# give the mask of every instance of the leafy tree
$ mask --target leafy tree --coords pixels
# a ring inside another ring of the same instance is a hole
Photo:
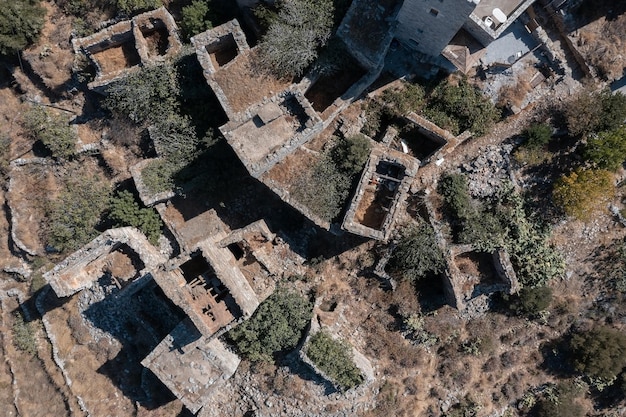
[[[583,417],[585,414],[584,410],[577,400],[577,396],[576,389],[569,384],[564,383],[557,385],[554,390],[550,390],[538,401],[534,411],[538,417],[561,417],[565,416],[572,417]]]
[[[588,160],[592,162],[599,168],[614,171],[618,170],[619,168],[626,159],[626,127],[622,126],[613,130],[600,132],[594,137],[590,139],[584,149],[583,156]]]
[[[132,194],[128,191],[120,191],[116,196],[111,199],[108,217],[114,222],[116,227],[123,226],[130,226],[135,227],[142,231],[152,244],[156,244],[160,235],[163,224],[161,219],[154,208],[141,207]]]
[[[293,197],[298,201],[309,208],[312,212],[324,220],[331,221],[340,214],[353,183],[354,178],[362,169],[369,155],[370,145],[369,140],[363,136],[359,135],[346,139],[338,139],[335,145],[321,157],[312,169],[303,173],[295,182],[291,190]]]
[[[19,51],[25,48],[30,44],[37,40],[43,26],[46,12],[44,8],[40,5],[40,0],[0,0],[0,55],[8,55]]]
[[[279,288],[259,306],[257,310],[251,318],[227,333],[227,337],[236,345],[238,350],[251,361],[259,361],[272,362],[274,354],[295,348],[312,316],[312,303],[296,293],[283,288]]]
[[[332,158],[336,163],[338,168],[346,175],[351,176],[360,172],[363,170],[364,165],[368,158],[371,150],[370,140],[363,135],[358,134],[358,135],[350,137],[346,139],[339,139],[339,141],[334,147],[332,151]]]
[[[175,164],[184,165],[191,161],[196,155],[199,143],[195,131],[187,117],[180,116],[173,112],[168,118],[156,122],[151,134],[153,140],[158,154]]]
[[[467,179],[464,175],[456,173],[448,173],[441,178],[438,184],[438,191],[443,198],[446,206],[450,211],[451,215],[458,219],[465,219],[472,215],[474,209],[471,198],[469,194]]]
[[[597,132],[616,129],[626,121],[626,96],[620,93],[613,94],[610,90],[606,89],[599,92],[582,91],[570,101],[565,110],[565,116],[567,123],[569,132],[573,135],[580,135],[584,136],[593,132]]]
[[[58,198],[48,203],[46,208],[47,222],[46,240],[48,246],[63,252],[74,250],[93,239],[98,233],[95,227],[98,223],[109,199],[109,188],[97,177],[74,176],[67,179],[64,189],[60,194]]]
[[[551,127],[547,124],[533,124],[524,130],[523,135],[526,139],[525,147],[532,148],[541,148],[547,145],[551,139],[552,131]]]
[[[563,176],[555,182],[554,186],[553,195],[554,202],[568,215],[583,220],[587,220],[593,212],[603,206],[614,194],[615,188],[612,174],[605,170],[586,170],[578,169],[568,175]]]
[[[140,11],[150,10],[155,9],[163,5],[162,4],[161,0],[117,0],[117,8],[121,11],[128,14]]]
[[[264,64],[279,76],[284,77],[293,77],[301,75],[304,71],[317,57],[319,48],[327,42],[330,36],[333,23],[333,16],[334,8],[332,0],[320,0],[314,2],[307,0],[280,1],[278,14],[271,22],[268,30],[260,44],[261,58]]]
[[[605,326],[601,326],[591,330],[574,333],[569,341],[569,348],[571,352],[571,360],[575,370],[584,374],[590,377],[610,380],[616,377],[626,365],[626,335],[619,331]]]
[[[131,74],[107,88],[107,97],[104,103],[109,110],[126,115],[129,119],[138,124],[151,124],[166,120],[178,113],[179,105],[177,100],[180,90],[177,80],[176,72],[171,65],[158,65],[141,68],[143,70]]]
[[[444,265],[443,255],[437,244],[434,231],[430,225],[422,221],[419,225],[406,228],[393,252],[389,265],[392,272],[404,279],[415,281],[425,276],[430,273],[437,273],[441,272]]]
[[[535,317],[543,311],[547,309],[552,299],[552,290],[546,286],[539,286],[537,287],[523,287],[518,294],[512,297],[509,305],[509,309],[519,316]]]
[[[191,4],[182,8],[181,15],[182,15],[181,26],[187,38],[212,28],[213,13],[211,11],[209,7],[208,0],[194,0]]]
[[[453,119],[457,120],[458,124],[459,130],[463,131],[468,129],[477,135],[481,135],[485,134],[499,117],[498,111],[488,98],[481,93],[478,89],[463,78],[456,85],[447,81],[442,83],[435,88],[429,98],[429,107],[437,112],[441,112]]]
[[[77,139],[75,132],[71,128],[68,121],[65,117],[51,113],[41,106],[34,106],[24,115],[24,126],[32,138],[36,140],[40,140],[51,152],[54,158],[61,159],[68,159],[74,155]]]
[[[417,112],[421,109],[425,102],[425,91],[420,85],[406,82],[403,82],[402,88],[394,89],[388,89],[384,91],[382,97],[383,101],[393,107],[396,112],[401,115],[404,115],[412,111]]]
[[[344,391],[348,390],[357,386],[363,382],[363,377],[360,371],[353,361],[353,355],[350,346],[343,341],[335,340],[327,333],[323,331],[319,331],[312,336],[306,350],[306,354],[312,362],[330,378]]]

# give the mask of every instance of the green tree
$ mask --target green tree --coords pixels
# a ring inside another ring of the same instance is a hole
[[[189,38],[194,35],[205,31],[213,27],[212,21],[214,18],[212,13],[209,7],[208,0],[194,0],[191,4],[182,8],[181,15],[182,15],[181,26],[187,38]]]
[[[77,138],[75,133],[72,129],[67,118],[48,111],[42,106],[37,105],[31,108],[24,116],[24,126],[27,131],[34,140],[40,140],[50,151],[53,157],[59,159],[70,159],[75,153]]]
[[[111,199],[108,217],[113,221],[116,227],[125,226],[130,226],[135,227],[142,231],[152,244],[157,244],[163,224],[161,218],[154,208],[141,207],[131,192],[123,190]]]
[[[500,117],[498,110],[484,94],[464,78],[456,84],[446,81],[437,86],[433,91],[429,99],[429,107],[435,112],[441,112],[452,118],[457,120],[460,131],[469,130],[479,136],[487,133],[495,122]]]
[[[358,367],[354,364],[352,351],[349,345],[342,341],[333,339],[329,334],[323,331],[319,331],[312,336],[306,350],[306,354],[313,363],[339,386],[344,391],[348,390],[357,386],[363,382],[363,377]]]
[[[405,229],[394,251],[390,260],[389,265],[391,272],[403,279],[407,279],[411,281],[415,281],[423,277],[429,273],[437,273],[441,272],[444,265],[443,255],[437,244],[434,231],[428,223],[420,221],[419,225],[409,227]]]
[[[519,316],[537,317],[540,313],[548,308],[552,299],[552,290],[546,286],[539,286],[537,287],[523,287],[517,295],[513,296],[510,300],[509,309]]]
[[[584,149],[583,154],[584,158],[594,163],[598,168],[605,169],[612,171],[617,171],[626,159],[626,127],[622,126],[613,130],[600,132],[596,136],[589,139]]]
[[[350,137],[346,139],[339,139],[338,143],[333,148],[332,153],[332,157],[339,169],[347,175],[351,176],[361,172],[369,156],[371,149],[370,140],[363,135],[359,134],[358,135]]]
[[[593,132],[597,132],[616,129],[626,121],[626,96],[618,92],[613,94],[610,90],[606,89],[598,92],[583,91],[573,98],[568,104],[565,109],[565,116],[570,134],[585,136]]]
[[[382,98],[385,103],[389,105],[400,115],[404,115],[410,112],[419,112],[425,103],[425,92],[422,86],[413,83],[403,82],[401,88],[392,89],[388,89],[383,92]]]
[[[179,108],[178,97],[180,93],[176,72],[172,66],[168,64],[144,67],[141,71],[133,73],[121,80],[107,87],[107,97],[104,104],[109,110],[123,114],[137,124],[152,124],[169,119],[178,114]]]
[[[227,333],[227,337],[236,345],[239,352],[252,361],[261,361],[272,362],[274,354],[295,348],[312,316],[312,303],[294,292],[283,288],[279,288],[259,306],[257,310],[251,318]]]
[[[577,400],[577,389],[570,384],[560,383],[554,390],[548,389],[547,393],[538,401],[535,410],[537,417],[583,417],[585,414],[584,410]]]
[[[318,56],[318,49],[326,43],[330,37],[333,24],[333,18],[334,8],[332,0],[320,0],[314,2],[307,0],[280,1],[278,14],[271,22],[268,30],[260,43],[261,59],[263,63],[280,77],[293,77],[301,75],[304,71]]]
[[[438,184],[438,192],[443,197],[445,204],[451,215],[457,219],[462,220],[472,216],[475,210],[469,193],[467,179],[464,175],[456,173],[448,173],[441,178]]]
[[[577,169],[568,175],[564,175],[555,182],[553,192],[553,200],[568,216],[572,216],[578,219],[585,220],[589,219],[592,213],[602,207],[613,195],[615,191],[615,187],[612,173],[605,170],[587,170]]]
[[[135,12],[155,9],[163,5],[162,4],[161,0],[117,0],[117,7],[119,11],[130,14]]]
[[[536,149],[537,148],[542,148],[548,144],[551,138],[552,132],[550,125],[546,124],[532,124],[523,131],[523,135],[526,139],[524,146],[530,148]]]
[[[626,335],[618,330],[605,326],[600,326],[588,331],[580,331],[573,334],[569,341],[569,347],[571,354],[570,358],[576,371],[580,372],[590,377],[610,380],[616,377],[626,365]]]
[[[46,209],[47,220],[46,241],[47,245],[57,250],[64,252],[74,250],[86,243],[99,234],[95,228],[99,221],[101,215],[108,204],[110,189],[98,176],[90,177],[79,175],[72,176],[65,180],[64,188],[56,199],[48,202]]]
[[[21,50],[37,40],[43,26],[46,13],[45,9],[40,5],[40,0],[0,0],[0,55],[7,55],[12,54]]]

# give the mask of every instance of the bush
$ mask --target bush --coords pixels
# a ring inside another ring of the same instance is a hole
[[[35,330],[31,323],[25,321],[21,314],[19,312],[14,315],[14,322],[12,327],[13,335],[13,343],[16,348],[33,356],[37,354],[37,346],[35,336]]]
[[[455,219],[462,220],[472,216],[475,210],[472,203],[472,200],[469,194],[467,179],[464,175],[455,173],[448,173],[441,178],[438,185],[438,192],[443,197],[446,207]]]
[[[606,169],[612,171],[617,171],[626,159],[626,127],[622,127],[609,131],[604,131],[599,133],[594,137],[589,140],[584,149],[583,154],[584,158],[594,164],[601,169]]]
[[[291,188],[291,193],[296,200],[310,209],[314,214],[327,221],[332,221],[339,216],[348,196],[354,180],[363,167],[369,155],[370,147],[369,140],[363,136],[359,135],[348,139],[337,139],[335,146],[324,154],[311,170],[304,172],[302,176],[296,180]]]
[[[423,88],[419,85],[405,82],[402,88],[396,89],[388,89],[384,91],[382,97],[383,101],[392,107],[399,115],[404,115],[410,112],[419,112],[425,103],[425,93]]]
[[[442,83],[435,88],[430,96],[428,107],[437,112],[443,113],[458,122],[458,128],[453,133],[457,134],[461,131],[468,130],[479,136],[485,134],[499,117],[498,111],[488,98],[482,94],[479,90],[463,78],[455,85],[447,81]]]
[[[342,171],[342,173],[348,176],[352,176],[361,172],[369,156],[371,149],[371,144],[369,138],[359,134],[358,135],[345,139],[339,139],[338,143],[333,148],[331,152],[332,158],[337,165],[338,169]]]
[[[128,14],[140,11],[152,10],[162,6],[161,0],[116,0],[118,10]]]
[[[533,318],[538,316],[543,311],[547,309],[551,302],[552,298],[552,290],[546,286],[539,286],[534,288],[530,287],[525,287],[521,289],[519,293],[511,298],[509,308],[511,311],[520,316],[527,316]]]
[[[71,129],[68,119],[60,115],[53,114],[41,106],[35,106],[28,111],[24,116],[24,127],[33,139],[41,141],[50,151],[53,157],[59,159],[70,159],[75,153],[77,138],[75,132]]]
[[[328,333],[321,331],[312,336],[306,350],[306,354],[312,362],[330,378],[344,391],[348,390],[357,386],[363,382],[363,377],[360,371],[353,362],[353,355],[350,346],[344,342],[333,339]]]
[[[213,15],[209,8],[208,1],[206,0],[194,0],[191,4],[182,8],[181,15],[182,16],[181,25],[186,37],[189,38],[194,35],[205,31],[212,28]]]
[[[261,61],[280,77],[295,77],[301,75],[304,71],[317,57],[319,48],[327,42],[330,36],[333,23],[333,16],[334,8],[332,0],[321,0],[314,2],[306,0],[292,0],[280,2],[280,8],[276,17],[270,20],[269,28],[259,46],[261,53]]]
[[[9,135],[3,133],[0,133],[0,179],[8,178],[10,158],[10,148],[11,140]]]
[[[295,348],[312,316],[312,303],[296,293],[283,288],[279,288],[259,306],[256,312],[251,318],[227,333],[227,337],[235,344],[239,352],[252,361],[261,361],[272,362],[275,354]]]
[[[176,72],[171,65],[158,65],[141,68],[143,70],[131,74],[107,88],[107,97],[104,103],[105,107],[112,111],[123,114],[137,124],[152,124],[169,119],[174,115],[178,114],[179,107],[177,99],[180,93]]]
[[[549,143],[552,134],[552,130],[550,126],[546,124],[533,124],[524,130],[523,135],[526,139],[524,146],[528,148],[536,149],[545,147]]]
[[[194,128],[192,127],[188,118],[172,113],[169,117],[155,122],[154,128],[151,132],[151,136],[158,154],[165,159],[173,164],[182,166],[192,161],[196,156],[199,144]]]
[[[575,388],[568,384],[562,384],[558,385],[554,390],[549,389],[543,397],[537,403],[535,410],[537,417],[561,417],[565,416],[570,417],[583,417],[585,414],[584,410],[578,402]]]
[[[610,172],[603,170],[586,170],[578,169],[568,175],[564,175],[555,182],[553,192],[553,199],[556,205],[560,207],[568,216],[572,216],[581,220],[585,220],[589,219],[592,213],[605,205],[609,199],[613,197],[615,190],[613,176]]]
[[[154,208],[141,207],[130,192],[126,191],[121,191],[116,196],[111,199],[108,217],[112,220],[116,227],[125,226],[130,226],[135,227],[142,231],[152,244],[156,244],[160,235],[163,224],[161,218]]]
[[[607,380],[611,380],[617,376],[626,365],[626,335],[619,331],[606,326],[602,326],[591,330],[578,332],[573,334],[569,341],[569,347],[571,354],[570,358],[575,370],[593,378],[599,378]]]
[[[65,188],[60,194],[58,198],[48,203],[46,209],[47,224],[46,237],[47,245],[59,251],[64,252],[74,250],[83,245],[95,237],[99,233],[95,228],[99,221],[101,214],[105,209],[109,200],[109,188],[96,177],[86,177],[78,176],[69,178],[66,182]]]
[[[593,92],[585,91],[578,94],[574,99],[570,101],[565,110],[565,116],[570,134],[584,136],[593,132],[597,132],[616,129],[626,121],[626,96],[620,93],[613,94],[610,90],[606,89],[600,92]]]
[[[389,263],[390,270],[396,275],[403,279],[415,281],[425,276],[430,273],[439,273],[443,270],[444,262],[443,255],[437,244],[434,231],[430,225],[422,221],[419,225],[406,228],[403,233],[398,244],[394,250]]]
[[[175,185],[174,180],[174,176],[176,172],[176,166],[163,159],[159,159],[150,162],[142,171],[141,174],[142,181],[147,188],[151,193],[156,194],[169,191],[173,189]]]
[[[22,50],[32,43],[36,41],[42,29],[46,13],[45,9],[41,6],[39,0],[0,0],[0,55],[10,55]]]

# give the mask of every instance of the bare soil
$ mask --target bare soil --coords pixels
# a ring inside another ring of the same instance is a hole
[[[94,59],[99,63],[103,74],[115,73],[134,66],[140,64],[140,58],[133,42],[131,40],[120,45],[109,48],[93,54]]]

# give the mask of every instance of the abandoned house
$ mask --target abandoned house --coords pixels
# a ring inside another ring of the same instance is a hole
[[[163,62],[180,52],[182,45],[178,35],[178,29],[174,20],[165,7],[140,14],[129,20],[119,22],[87,37],[71,39],[75,53],[84,53],[90,60],[96,71],[96,78],[87,85],[90,89],[101,90],[112,82],[123,77],[130,72],[138,70],[142,66]]]

